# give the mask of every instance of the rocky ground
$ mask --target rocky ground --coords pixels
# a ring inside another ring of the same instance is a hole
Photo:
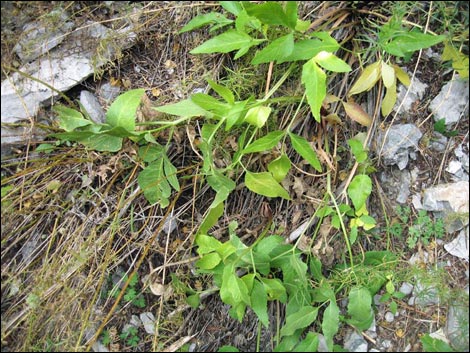
[[[53,105],[79,100],[94,122],[103,122],[106,109],[118,94],[133,88],[145,88],[146,95],[138,116],[141,122],[157,118],[150,107],[174,102],[207,89],[204,76],[223,78],[236,66],[227,55],[192,56],[187,52],[207,39],[207,33],[177,35],[178,30],[199,12],[218,8],[215,2],[114,2],[51,2],[2,2],[2,74],[1,97],[2,141],[2,351],[29,350],[83,350],[89,343],[93,351],[143,351],[147,350],[214,351],[225,345],[233,345],[241,351],[254,351],[259,343],[261,350],[271,351],[278,308],[274,302],[270,308],[272,325],[258,333],[257,317],[249,310],[242,324],[231,318],[217,293],[208,291],[197,310],[186,305],[184,293],[178,292],[175,277],[196,289],[211,289],[211,278],[195,276],[193,233],[213,195],[189,181],[164,228],[165,211],[149,206],[141,195],[129,194],[132,204],[121,204],[120,197],[127,189],[136,150],[129,144],[116,154],[89,152],[81,146],[61,146],[49,155],[34,150],[55,129]],[[385,288],[375,296],[376,314],[372,327],[362,334],[345,324],[336,337],[336,343],[349,352],[424,351],[420,337],[427,332],[450,343],[456,351],[468,351],[468,270],[469,148],[468,81],[440,61],[440,47],[421,51],[403,66],[412,78],[410,89],[400,85],[395,111],[377,125],[371,149],[375,161],[374,190],[370,208],[379,225],[363,244],[367,250],[395,249],[402,263],[393,282],[398,295],[396,312],[380,298],[386,294]],[[321,196],[313,191],[325,183],[317,179],[305,179],[291,191],[299,197],[289,209],[271,200],[273,219],[282,235],[288,236],[298,229],[314,206],[304,200]],[[265,200],[240,188],[227,206],[226,217],[213,232],[225,233],[230,220],[236,220],[244,232],[256,234],[264,225],[258,211]],[[143,258],[138,274],[143,305],[129,303],[113,311],[113,298],[105,293],[115,284],[120,284],[127,271]],[[174,159],[194,158],[188,138],[197,125],[175,131]],[[443,220],[441,232],[410,246],[412,230],[422,235],[439,220]],[[167,263],[175,264],[161,284],[151,280],[155,268],[164,269]],[[308,20],[320,19],[322,12],[309,12],[318,5],[312,2],[301,9]],[[107,334],[91,345],[93,336],[104,321]],[[335,258],[325,251],[318,256],[332,266]],[[119,213],[120,231],[113,232],[114,215]],[[134,327],[136,342],[121,334]],[[153,233],[157,228],[161,234],[153,243]],[[327,350],[320,340],[319,351]],[[346,299],[339,304],[346,309]],[[333,2],[331,8],[342,4]]]

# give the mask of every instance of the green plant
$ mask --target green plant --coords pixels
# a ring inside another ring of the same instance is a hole
[[[127,345],[131,346],[132,347],[136,347],[140,341],[140,337],[138,335],[138,330],[137,328],[133,326],[129,326],[126,330],[123,330],[119,336],[120,339],[125,341]]]
[[[123,298],[125,302],[129,302],[135,306],[141,308],[146,307],[146,302],[144,296],[138,291],[137,287],[138,281],[138,277],[137,273],[131,277],[130,281]],[[108,291],[108,296],[117,299],[120,293],[120,290],[118,286],[114,286],[111,290]],[[127,275],[122,276],[122,282],[126,282],[128,279]]]

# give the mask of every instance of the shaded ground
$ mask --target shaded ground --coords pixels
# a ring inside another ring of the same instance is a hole
[[[14,191],[6,197],[2,194],[2,350],[83,350],[88,347],[97,329],[109,332],[106,348],[112,351],[134,351],[192,349],[196,351],[215,351],[223,345],[233,345],[244,351],[272,351],[277,324],[283,320],[283,306],[272,302],[269,306],[271,325],[259,333],[256,315],[249,310],[241,324],[229,317],[227,307],[213,290],[212,278],[195,274],[193,237],[215,194],[208,186],[198,182],[197,174],[202,162],[190,142],[199,135],[200,121],[174,130],[169,157],[181,173],[182,191],[173,195],[174,203],[167,209],[149,205],[137,188],[136,172],[140,169],[136,146],[128,141],[120,152],[114,154],[89,151],[80,145],[61,146],[48,155],[33,152],[37,141],[17,148],[11,156],[2,159],[2,185],[14,185]],[[141,121],[156,119],[149,107],[175,102],[199,90],[207,90],[205,81],[208,77],[233,84],[241,96],[264,93],[267,65],[244,71],[227,55],[189,55],[188,51],[209,38],[206,30],[180,35],[176,32],[197,14],[215,9],[216,3],[178,2],[143,2],[145,10],[139,20],[142,25],[136,44],[97,75],[66,94],[75,98],[82,88],[93,90],[109,79],[122,89],[145,88],[147,98],[140,112]],[[235,233],[250,245],[269,223],[260,210],[269,207],[273,216],[273,225],[268,232],[286,237],[309,217],[319,205],[326,189],[326,179],[293,170],[284,185],[295,196],[291,202],[261,197],[240,186],[228,198],[224,215],[213,230],[213,235],[222,241],[227,239],[229,222],[237,221],[239,226]],[[378,306],[376,315],[377,337],[365,336],[371,348],[386,351],[423,351],[419,337],[445,325],[447,303],[420,308],[408,305],[405,299],[397,301],[400,314],[391,324],[384,319],[388,306]],[[402,261],[396,269],[397,286],[413,274],[406,262],[415,251],[408,249],[403,238],[393,238],[391,242],[384,236],[385,228],[384,209],[391,220],[395,218],[395,202],[382,193],[377,181],[369,208],[375,211],[379,230],[364,237],[355,251],[389,249],[397,253]],[[433,124],[427,109],[430,101],[453,74],[433,60],[413,58],[406,66],[412,71],[415,65],[419,65],[419,79],[429,85],[424,97],[413,106],[410,117],[426,136],[432,136]],[[298,133],[310,139],[328,133],[335,137],[334,147],[339,156],[333,187],[338,189],[352,166],[345,142],[359,131],[359,125],[349,121],[340,129],[333,129],[315,124],[306,107],[301,110],[296,128]],[[419,167],[419,183],[413,186],[415,191],[434,184],[450,181],[442,166],[457,143],[468,141],[468,115],[454,128],[458,133],[443,153],[435,153],[423,144],[417,157],[407,168]],[[360,4],[330,3],[331,7],[311,2],[302,4],[301,13],[305,20],[331,21],[328,14],[339,8],[345,10],[332,17],[345,26],[337,32],[338,41],[347,37],[362,19],[378,20],[366,11],[387,13],[386,9]],[[38,13],[47,14],[55,4],[14,2],[2,9],[2,64],[15,65],[13,34],[18,34],[22,25]],[[449,298],[468,283],[468,262],[452,257],[434,242],[418,248],[418,253],[428,252],[434,258],[420,267],[432,269],[439,263],[447,264],[432,276],[439,277]],[[330,229],[315,247],[326,274],[345,258],[346,249],[340,233]],[[139,280],[135,287],[144,299],[144,306],[127,301],[114,308],[115,298],[108,294],[112,286],[136,268]],[[119,336],[132,316],[151,311],[155,316],[158,335],[150,335],[140,326],[136,342]],[[98,2],[77,2],[73,4],[76,20],[106,21],[113,11]],[[187,306],[185,293],[178,289],[178,281],[196,290],[208,290],[197,310]],[[216,137],[220,153],[214,156],[217,165],[225,165],[228,161],[223,152],[236,145],[235,137],[227,133]],[[294,107],[281,105],[276,112],[279,127],[284,128]],[[276,156],[264,154],[249,162],[252,170],[260,169]],[[290,159],[301,169],[307,168],[293,151],[288,151]],[[335,339],[341,346],[348,327],[344,325]],[[170,136],[163,131],[156,139],[164,145]],[[289,82],[279,95],[299,88]],[[342,81],[338,78],[329,86],[340,91]],[[392,122],[385,120],[375,129],[387,129]],[[171,232],[165,231],[169,220],[177,225]],[[53,115],[46,107],[43,113],[46,120]],[[232,175],[235,181],[242,182],[241,175]],[[414,14],[417,18],[423,15],[422,9]],[[374,102],[374,91],[367,97]],[[377,163],[378,172],[384,168]]]

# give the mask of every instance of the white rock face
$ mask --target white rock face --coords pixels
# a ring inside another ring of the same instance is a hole
[[[430,109],[434,115],[434,120],[437,121],[445,118],[445,124],[450,125],[459,121],[461,116],[468,110],[469,94],[469,82],[458,79],[449,82],[443,87],[441,91],[433,100],[430,105]]]

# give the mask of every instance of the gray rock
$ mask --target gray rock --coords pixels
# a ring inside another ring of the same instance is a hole
[[[464,152],[463,147],[463,143],[461,143],[455,148],[454,153],[455,155],[458,159],[461,162],[462,166],[467,173],[470,173],[469,168],[469,155]],[[466,145],[467,150],[469,149],[468,142],[467,140],[467,147]]]
[[[423,306],[438,304],[440,300],[437,288],[435,285],[426,283],[425,284],[418,280],[414,288],[413,293],[414,301],[414,305]]]
[[[406,296],[411,294],[413,290],[413,285],[407,282],[403,282],[401,286],[400,287],[399,291],[405,295],[407,295]]]
[[[455,303],[451,304],[448,311],[446,325],[445,329],[446,335],[449,340],[451,346],[457,351],[468,351],[469,347],[469,331],[468,327],[469,309],[468,302],[469,298],[467,293],[466,298],[462,298],[462,303]],[[462,294],[465,296],[465,293]]]
[[[448,139],[447,137],[438,132],[433,132],[433,133],[430,144],[429,143],[429,148],[437,152],[443,152],[446,150]]]
[[[105,122],[105,113],[98,100],[95,95],[88,91],[84,90],[80,94],[80,101],[86,111],[89,115],[91,120],[92,120],[96,123],[101,124]]]
[[[356,330],[349,330],[346,334],[343,346],[343,348],[350,352],[367,352],[368,348],[368,344],[366,340],[363,337],[363,336],[357,333]]]
[[[451,160],[446,170],[448,173],[452,174],[452,179],[455,181],[467,181],[469,180],[468,175],[464,170],[461,161]]]
[[[395,168],[388,171],[381,172],[379,175],[381,185],[384,190],[391,199],[395,199],[398,203],[402,204],[406,204],[410,195],[411,175],[408,170],[399,170]]]
[[[447,221],[446,224],[446,230],[449,232],[453,232],[461,229],[468,224],[469,200],[469,183],[465,181],[458,181],[460,182],[445,184],[441,184],[424,190],[423,201],[423,209],[436,212],[442,212]]]
[[[104,100],[106,104],[110,105],[119,94],[120,92],[120,87],[116,86],[113,86],[109,83],[105,83],[100,87],[98,91],[98,95]]]
[[[394,109],[396,112],[402,103],[402,105],[399,112],[406,112],[410,110],[414,102],[422,98],[428,85],[421,82],[415,77],[408,91],[408,88],[401,84],[399,85],[397,95],[397,101]]]
[[[385,321],[389,322],[390,323],[394,321],[395,317],[393,313],[391,312],[386,312],[385,315]]]
[[[144,326],[145,331],[149,334],[154,335],[155,333],[155,319],[154,315],[150,312],[145,312],[140,314],[140,318]]]
[[[469,261],[469,227],[465,227],[467,228],[461,230],[456,238],[455,238],[450,242],[444,245],[445,250],[449,252],[452,255]]]
[[[383,155],[383,161],[385,165],[398,165],[399,169],[402,170],[407,166],[410,154],[414,153],[418,148],[418,144],[422,134],[420,130],[413,124],[399,124],[390,127],[387,131],[379,133],[378,139],[377,150],[378,154]]]
[[[430,109],[434,115],[434,120],[437,121],[441,119],[445,119],[445,124],[448,125],[456,123],[459,121],[461,116],[468,110],[469,92],[469,85],[468,81],[459,80],[458,76],[455,80],[449,82],[442,88],[440,93],[433,99],[430,105]]]
[[[41,57],[37,60],[21,67],[19,71],[12,74],[1,83],[1,123],[15,123],[35,116],[41,106],[49,104],[51,99],[58,96],[58,92],[64,92],[81,82],[92,74],[96,68],[115,58],[115,54],[122,48],[129,47],[136,35],[127,28],[128,34],[123,31],[113,31],[98,23],[88,23],[79,30],[71,32],[61,46],[49,51],[47,56]],[[103,43],[109,44],[102,49]],[[24,73],[29,76],[22,75],[18,72]],[[35,78],[31,80],[28,76]],[[2,126],[2,137],[4,132]],[[22,141],[19,138],[16,142]]]

